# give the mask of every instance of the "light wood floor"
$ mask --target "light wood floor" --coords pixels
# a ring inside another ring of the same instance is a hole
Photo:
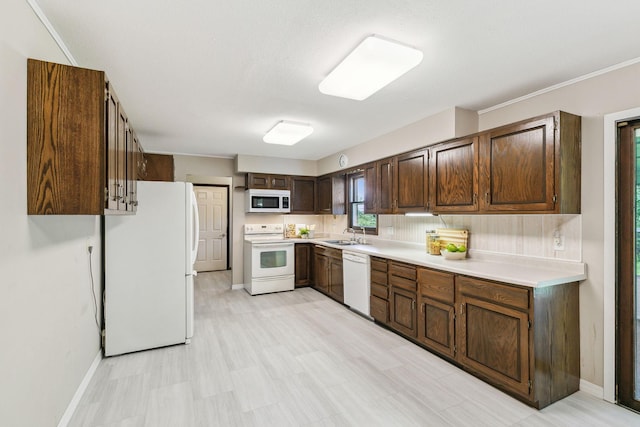
[[[526,406],[392,333],[353,313],[344,307],[311,289],[252,297],[242,290],[230,291],[230,272],[199,274],[196,281],[196,314],[195,337],[190,345],[182,345],[103,359],[70,424],[76,426],[423,426],[640,426],[640,416],[581,392],[539,411]]]

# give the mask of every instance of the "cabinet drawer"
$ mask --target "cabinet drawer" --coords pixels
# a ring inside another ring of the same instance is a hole
[[[328,250],[331,249],[325,246],[319,245],[316,244],[314,248],[314,253],[318,255],[328,255]]]
[[[416,279],[416,266],[414,265],[396,262],[397,261],[391,261],[389,264],[389,271],[391,275],[396,276],[415,281]]]
[[[333,258],[338,259],[341,261],[342,261],[342,251],[338,249],[330,248],[328,248],[328,252],[325,254]]]
[[[387,268],[387,263],[386,259],[381,258],[371,257],[371,269],[378,271],[386,273],[385,274],[386,276]]]
[[[386,286],[388,282],[387,278],[387,274],[388,273],[375,270],[371,270],[371,282]]]
[[[454,274],[429,269],[419,268],[417,272],[417,279],[421,295],[450,304],[453,304],[454,300]]]
[[[319,245],[315,245],[314,251],[316,255],[317,254],[322,255],[334,258],[342,259],[342,251],[338,249],[330,248],[325,246]]]
[[[387,286],[372,282],[371,285],[371,294],[372,296],[376,296],[385,300],[388,300],[388,288]]]
[[[371,295],[370,300],[370,313],[373,318],[379,322],[388,323],[389,319],[388,312],[388,302],[385,300]]]
[[[417,291],[417,283],[415,280],[411,280],[401,277],[393,276],[389,276],[389,285],[400,288],[415,292]]]
[[[456,276],[455,282],[459,293],[466,296],[470,296],[502,305],[525,310],[529,309],[529,290],[508,285],[504,285],[493,282],[462,276]]]

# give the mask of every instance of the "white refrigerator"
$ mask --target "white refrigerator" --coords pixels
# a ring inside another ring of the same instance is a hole
[[[159,182],[139,181],[137,185],[139,206],[135,215],[105,216],[105,284],[104,307],[105,326],[104,349],[106,357],[115,355],[182,343],[188,343],[193,334],[194,286],[194,274],[193,265],[197,255],[199,223],[197,205],[191,183],[177,182]]]

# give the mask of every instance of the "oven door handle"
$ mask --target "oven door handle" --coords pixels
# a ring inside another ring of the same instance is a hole
[[[286,248],[293,247],[295,243],[253,243],[253,246],[259,248],[267,248],[271,247],[271,248],[275,247]]]

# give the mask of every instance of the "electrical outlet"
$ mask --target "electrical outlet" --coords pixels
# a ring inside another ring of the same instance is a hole
[[[559,232],[561,231],[556,230],[553,234],[553,245],[554,251],[563,251],[564,249],[564,236]]]

